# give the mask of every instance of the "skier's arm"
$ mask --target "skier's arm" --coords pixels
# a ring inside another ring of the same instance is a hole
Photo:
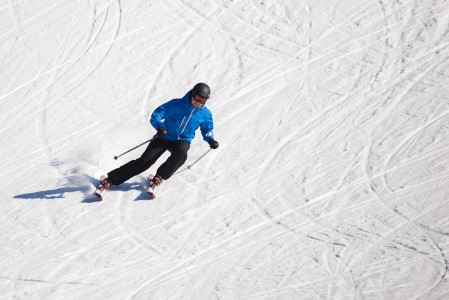
[[[210,112],[205,118],[203,122],[201,122],[200,127],[201,132],[204,140],[207,142],[209,142],[209,140],[214,139],[213,131],[214,127],[212,115]]]
[[[151,125],[157,130],[159,130],[159,128],[164,127],[164,121],[167,117],[167,108],[170,102],[168,102],[161,105],[154,110],[151,116],[150,121]]]

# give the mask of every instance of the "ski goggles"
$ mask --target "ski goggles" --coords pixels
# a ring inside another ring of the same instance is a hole
[[[208,98],[205,98],[198,95],[196,95],[193,97],[193,101],[197,102],[203,105],[207,102]]]

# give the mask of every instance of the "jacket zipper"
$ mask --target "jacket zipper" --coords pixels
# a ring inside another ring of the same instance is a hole
[[[178,128],[178,129],[181,128],[182,125],[186,117],[187,116],[184,116]]]
[[[194,111],[196,110],[194,109],[193,108],[189,116],[189,117],[186,122],[183,129],[182,130],[178,135],[178,140],[180,139],[180,135],[185,131],[186,127],[188,124],[192,116]],[[183,122],[185,118],[185,117],[184,115]]]

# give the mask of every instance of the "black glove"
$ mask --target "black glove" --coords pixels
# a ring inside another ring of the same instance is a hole
[[[161,128],[158,128],[156,135],[157,138],[161,138],[167,134],[167,130],[163,127],[159,127]]]
[[[219,143],[215,140],[214,139],[210,139],[208,142],[210,146],[211,149],[217,149],[219,147]]]

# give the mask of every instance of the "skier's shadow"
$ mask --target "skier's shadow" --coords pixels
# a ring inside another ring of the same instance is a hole
[[[31,193],[27,193],[14,196],[14,198],[23,199],[39,199],[43,200],[47,199],[48,200],[65,198],[64,194],[74,192],[81,192],[85,193],[87,192],[87,188],[81,187],[62,187],[56,189],[41,191]]]
[[[76,192],[80,192],[84,195],[84,199],[80,202],[85,203],[91,203],[98,202],[98,199],[92,194],[95,187],[98,183],[98,179],[96,179],[87,175],[82,175],[84,176],[79,176],[70,178],[68,186],[60,187],[60,188],[15,195],[14,198],[19,199],[35,199],[48,200],[61,199],[65,198],[65,194]],[[134,183],[125,183],[117,187],[111,188],[111,193],[115,190],[121,190],[125,191],[135,189],[143,192],[134,200],[142,200],[146,199],[146,192],[142,191],[142,184],[136,182]]]

